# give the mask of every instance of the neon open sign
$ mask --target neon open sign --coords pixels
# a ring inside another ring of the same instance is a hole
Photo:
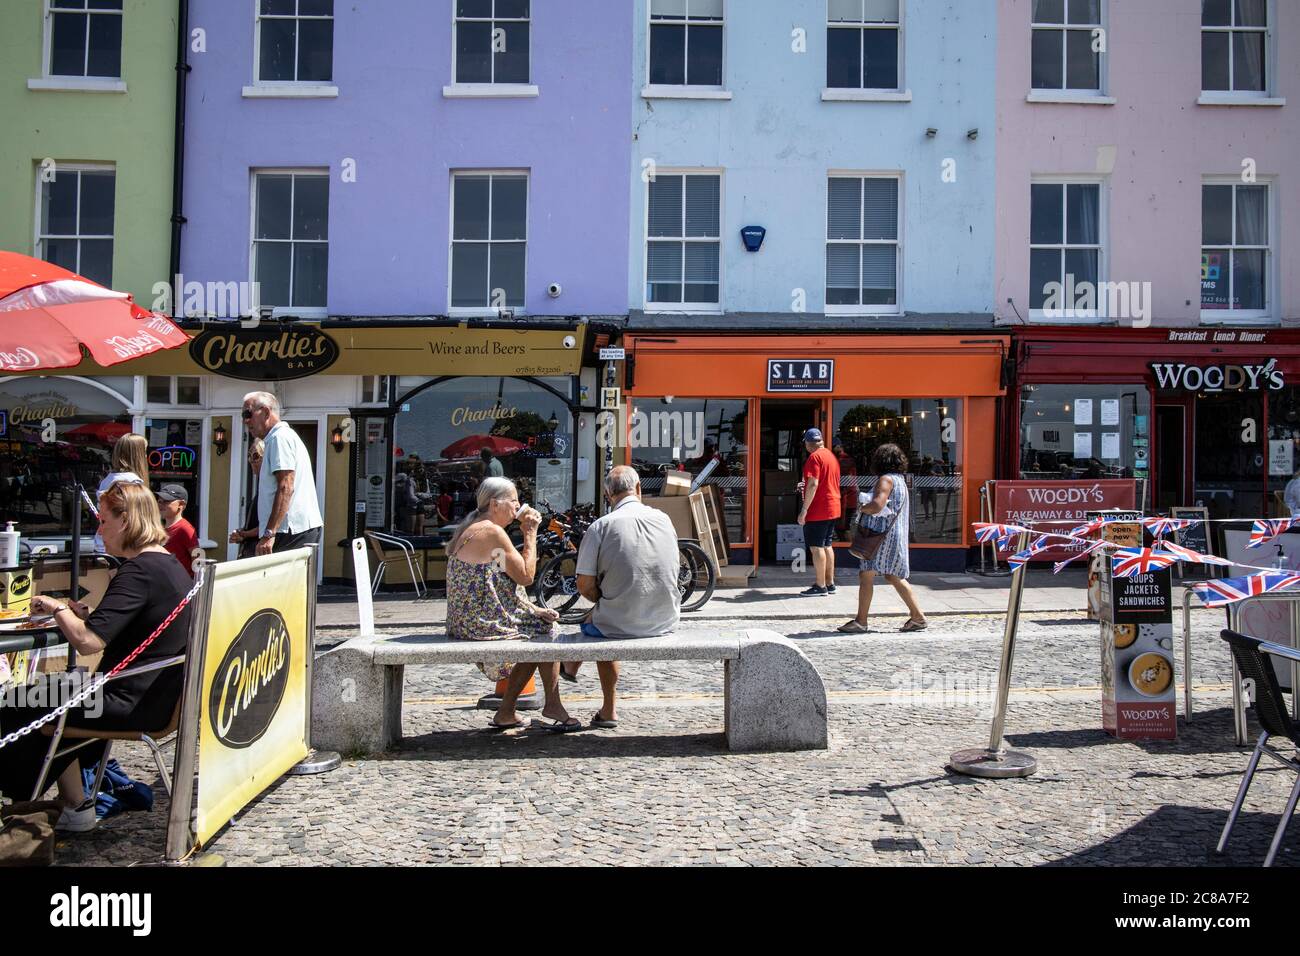
[[[186,446],[168,446],[150,450],[148,459],[151,470],[173,472],[193,472],[196,458],[195,450]]]

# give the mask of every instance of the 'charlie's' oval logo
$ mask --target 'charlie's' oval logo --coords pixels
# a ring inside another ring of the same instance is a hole
[[[239,749],[248,747],[262,737],[275,717],[286,688],[291,664],[291,644],[286,623],[278,610],[268,608],[257,612],[249,618],[224,656],[214,676],[209,694],[208,708],[211,727],[217,738],[228,747]]]
[[[295,325],[291,326],[266,326],[250,329],[239,327],[206,330],[190,341],[189,349],[192,359],[207,371],[227,377],[251,381],[299,379],[323,372],[337,360],[340,353],[338,345],[327,333],[310,326]]]
[[[20,597],[28,593],[31,587],[31,579],[29,575],[13,576],[10,581],[9,590],[11,595],[15,597]]]

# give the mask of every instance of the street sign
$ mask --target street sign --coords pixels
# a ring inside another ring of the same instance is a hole
[[[625,350],[622,348],[606,347],[599,350],[599,359],[602,361],[621,361],[625,359]]]

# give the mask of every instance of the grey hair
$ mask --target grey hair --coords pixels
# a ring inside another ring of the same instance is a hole
[[[626,465],[620,465],[611,469],[604,481],[605,490],[612,498],[633,491],[639,483],[639,476],[635,469]]]
[[[245,395],[243,399],[243,404],[252,401],[260,407],[266,408],[274,415],[279,417],[281,412],[280,404],[277,397],[273,393],[262,391],[255,391]]]
[[[513,493],[517,494],[517,489],[513,482],[507,478],[494,476],[483,479],[476,492],[476,508],[467,514],[457,526],[445,549],[448,555],[454,554],[465,530],[472,524],[486,515],[493,501],[508,498]]]

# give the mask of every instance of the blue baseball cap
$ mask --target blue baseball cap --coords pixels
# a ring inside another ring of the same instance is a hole
[[[816,428],[810,428],[803,434],[803,442],[823,442],[823,436],[820,430]]]

